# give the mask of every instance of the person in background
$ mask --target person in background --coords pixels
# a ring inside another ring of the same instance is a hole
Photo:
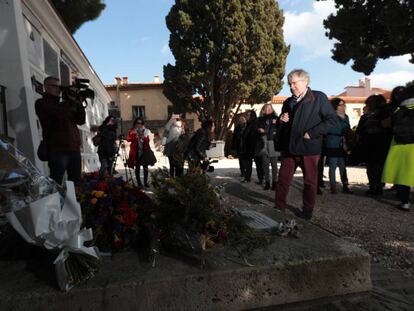
[[[245,131],[247,127],[247,122],[246,118],[244,114],[240,114],[238,118],[238,121],[233,134],[232,143],[232,149],[236,151],[236,154],[238,158],[240,171],[240,176],[243,177],[245,176],[245,169],[243,165],[243,158],[245,151],[245,146],[243,138]]]
[[[149,188],[148,179],[149,172],[148,169],[148,164],[144,160],[143,156],[145,151],[150,149],[150,135],[151,133],[149,129],[145,128],[143,119],[139,117],[134,120],[133,124],[133,128],[130,130],[126,140],[131,143],[128,162],[128,166],[135,169],[136,178],[138,186],[142,187],[140,175],[140,167],[143,167],[144,186]]]
[[[410,211],[410,190],[414,185],[414,87],[413,85],[406,88],[401,94],[400,103],[398,107],[392,116],[392,121],[393,139],[386,160],[383,172],[382,181],[386,183],[396,184],[397,195],[401,203],[398,207],[404,211]]]
[[[177,176],[179,177],[183,175],[184,168],[182,163],[176,160],[175,154],[178,141],[180,137],[184,132],[183,122],[180,115],[173,113],[170,119],[165,126],[164,137],[166,137],[165,142],[164,149],[164,153],[168,158],[170,166],[169,171],[171,177]]]
[[[257,131],[259,134],[259,141],[262,148],[258,153],[262,160],[262,164],[265,182],[264,190],[275,190],[276,186],[277,176],[277,164],[278,154],[275,149],[274,144],[274,137],[276,134],[276,125],[278,117],[271,104],[264,104],[261,110],[260,116],[257,121]],[[270,172],[269,167],[270,163],[272,167],[272,186],[270,186]]]
[[[336,168],[339,168],[340,175],[342,183],[342,189],[344,193],[351,194],[352,192],[349,188],[349,186],[346,168],[346,157],[347,153],[344,149],[344,133],[346,130],[350,130],[350,124],[348,115],[346,115],[345,110],[346,110],[345,103],[342,99],[337,97],[332,99],[331,100],[331,104],[337,114],[337,125],[329,130],[324,141],[325,146],[324,147],[326,157],[326,162],[329,167],[329,172],[330,190],[332,194],[337,194],[336,175]]]
[[[66,171],[68,180],[75,182],[80,182],[81,172],[81,156],[80,149],[82,144],[80,134],[77,125],[85,125],[86,117],[85,109],[82,103],[84,98],[76,98],[69,94],[66,100],[60,101],[61,88],[60,84],[60,80],[54,77],[47,77],[44,81],[44,93],[42,98],[38,99],[35,103],[35,110],[40,122],[42,129],[42,135],[47,147],[48,159],[48,164],[50,171],[50,177],[61,185]]]
[[[390,116],[389,111],[386,105],[386,100],[384,96],[380,95],[370,95],[365,102],[367,108],[366,117],[360,119],[357,129],[357,133],[364,152],[364,158],[366,163],[367,175],[369,182],[369,189],[365,194],[369,196],[373,196],[382,195],[383,191],[383,186],[381,179],[383,169],[392,137],[391,129],[391,125],[385,122]]]
[[[116,152],[116,129],[117,127],[115,118],[113,116],[109,116],[105,118],[102,124],[99,128],[100,142],[98,146],[98,151],[97,151],[101,165],[99,173],[102,179],[105,175],[105,174],[112,175],[112,167],[114,159]]]
[[[247,118],[247,126],[246,133],[244,137],[246,149],[246,154],[245,158],[249,177],[247,180],[246,178],[241,182],[250,182],[251,175],[252,171],[252,158],[255,164],[258,181],[256,183],[262,186],[263,182],[264,176],[262,160],[262,156],[260,155],[260,151],[262,147],[261,142],[262,144],[261,136],[257,130],[258,126],[257,119],[257,113],[253,109],[246,112]]]
[[[192,136],[190,141],[188,145],[187,154],[186,156],[188,160],[189,164],[189,169],[193,169],[199,167],[200,167],[202,161],[206,160],[206,151],[209,149],[211,142],[210,138],[212,133],[213,127],[213,120],[207,120],[202,123],[202,127],[196,131],[194,135]]]
[[[276,149],[281,151],[281,164],[276,188],[275,207],[283,212],[287,207],[287,195],[295,172],[297,167],[301,167],[304,178],[303,203],[303,211],[299,216],[309,220],[312,216],[315,204],[317,188],[318,163],[322,148],[322,136],[327,134],[330,129],[336,126],[337,115],[328,100],[327,96],[323,93],[319,91],[314,91],[309,88],[310,79],[308,73],[301,69],[295,69],[288,74],[288,81],[292,95],[283,103],[281,115],[279,119],[279,131]]]

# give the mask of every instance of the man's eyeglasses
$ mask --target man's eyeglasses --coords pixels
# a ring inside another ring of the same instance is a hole
[[[137,122],[136,125],[142,125],[144,123],[140,122]]]
[[[60,85],[46,84],[45,86],[53,87],[58,88],[60,88]]]
[[[303,79],[299,79],[301,80],[292,81],[288,82],[289,87],[290,86],[295,85],[299,82],[306,81]]]

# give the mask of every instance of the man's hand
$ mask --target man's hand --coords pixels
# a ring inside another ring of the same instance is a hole
[[[311,139],[310,135],[306,132],[305,131],[304,137],[303,135],[304,139]]]
[[[256,130],[260,133],[265,133],[265,130],[263,128],[259,128]]]
[[[281,121],[284,122],[289,122],[289,114],[287,113],[283,113],[280,118]]]

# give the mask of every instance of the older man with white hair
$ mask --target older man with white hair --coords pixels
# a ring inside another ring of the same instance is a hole
[[[295,69],[288,74],[288,81],[292,95],[283,104],[282,111],[278,122],[279,128],[276,145],[276,149],[281,152],[281,162],[276,189],[275,207],[280,210],[285,210],[287,206],[286,200],[291,182],[297,167],[301,167],[304,178],[303,203],[303,211],[299,216],[310,220],[315,205],[317,186],[318,163],[322,149],[322,139],[323,135],[327,134],[329,129],[336,125],[336,114],[325,94],[319,91],[314,91],[309,88],[310,79],[308,73],[302,69]]]

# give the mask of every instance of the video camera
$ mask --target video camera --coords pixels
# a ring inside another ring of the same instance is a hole
[[[201,163],[200,168],[203,170],[204,174],[205,172],[209,173],[214,172],[214,167],[211,165],[210,164],[214,163],[218,163],[218,160],[205,160]]]
[[[92,100],[93,101],[95,97],[95,93],[94,90],[90,89],[88,83],[89,85],[90,80],[86,79],[75,79],[74,83],[72,85],[68,86],[61,86],[62,96],[62,100],[67,100],[70,96],[74,97],[78,100],[83,99],[84,107],[86,108],[88,103],[87,103],[86,99],[88,98]]]

